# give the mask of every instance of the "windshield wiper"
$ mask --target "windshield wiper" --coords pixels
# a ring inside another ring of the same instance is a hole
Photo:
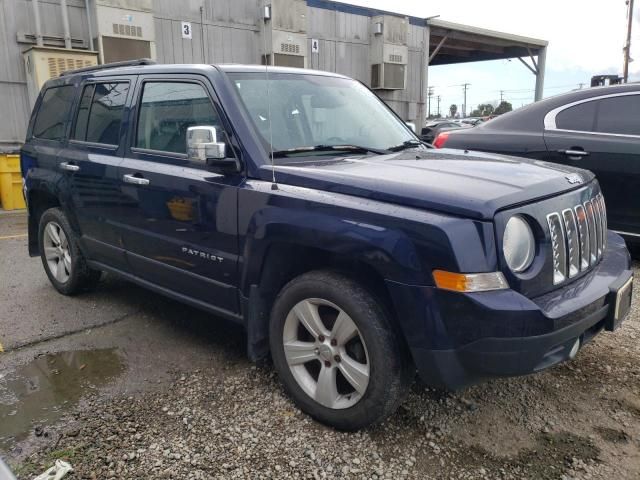
[[[417,140],[412,139],[406,141],[399,145],[398,145],[388,148],[388,150],[392,152],[396,152],[404,150],[421,146],[430,146],[424,142]]]
[[[274,157],[281,157],[293,154],[299,154],[309,152],[327,152],[332,151],[350,153],[372,153],[380,155],[390,153],[387,151],[374,148],[355,145],[327,145],[319,144],[321,145],[297,147],[288,149],[278,150],[273,152]]]

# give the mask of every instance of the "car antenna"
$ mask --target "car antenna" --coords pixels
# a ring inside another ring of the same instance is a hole
[[[269,78],[269,73],[268,68],[269,58],[267,54],[266,23],[271,17],[270,10],[268,15],[264,14],[263,27],[264,59],[265,67],[265,73],[267,93],[268,121],[269,133],[269,149],[271,165],[272,181],[271,190],[278,190],[278,186],[276,182],[275,175],[273,140],[271,109]],[[264,12],[272,8],[265,3],[263,9]]]

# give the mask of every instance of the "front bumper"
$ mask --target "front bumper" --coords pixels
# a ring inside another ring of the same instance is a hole
[[[443,388],[456,389],[493,377],[522,375],[536,372],[571,358],[577,340],[581,347],[609,324],[615,307],[615,297],[611,292],[616,290],[632,277],[630,258],[622,237],[610,232],[607,249],[600,263],[587,275],[565,286],[539,297],[530,299],[512,290],[464,294],[440,290],[433,287],[407,286],[392,282],[388,283],[405,335],[420,376],[426,383]]]

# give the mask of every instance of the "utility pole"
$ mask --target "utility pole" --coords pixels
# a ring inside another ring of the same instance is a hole
[[[627,17],[628,23],[627,28],[627,32],[625,44],[623,49],[624,53],[623,68],[623,83],[628,83],[628,74],[630,58],[631,38],[633,20],[634,6],[634,0],[627,0],[628,10]]]
[[[439,119],[441,116],[440,109],[441,95],[438,95],[437,98],[437,115]]]
[[[503,101],[504,91],[505,90],[500,90],[500,103],[501,105]]]
[[[431,103],[431,98],[433,95],[433,88],[434,87],[430,86],[428,88],[428,113],[427,118],[430,118],[431,116],[431,109],[430,111]]]
[[[463,89],[464,98],[463,109],[463,115],[462,113],[463,118],[466,117],[467,101],[467,91],[468,87],[472,84],[468,83],[465,83],[462,85]]]

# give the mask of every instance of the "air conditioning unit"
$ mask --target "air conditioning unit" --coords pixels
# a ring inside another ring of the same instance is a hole
[[[265,15],[265,26],[266,42],[260,42],[266,45],[266,50],[262,50],[262,64],[303,68],[307,65],[307,45],[306,20],[307,4],[306,0],[272,0],[269,10],[269,16]]]
[[[63,72],[97,64],[98,62],[98,56],[97,52],[81,50],[71,50],[62,48],[50,47],[38,47],[34,46],[23,52],[23,57],[27,80],[28,98],[32,107],[43,85],[48,80],[60,76]]]
[[[370,52],[371,70],[371,89],[401,90],[406,88],[406,75],[408,56],[408,45],[407,40],[409,23],[407,18],[388,15],[379,15],[371,18],[371,34],[370,38],[371,44]]]
[[[390,63],[384,63],[380,64],[373,64],[371,67],[372,74],[371,79],[371,89],[401,90],[405,88],[406,69],[406,65]]]
[[[141,58],[155,58],[156,54],[155,47],[155,36],[152,0],[129,0],[125,2],[118,0],[95,0],[94,21],[97,31],[97,44],[99,48],[101,63],[107,63],[130,60]]]

